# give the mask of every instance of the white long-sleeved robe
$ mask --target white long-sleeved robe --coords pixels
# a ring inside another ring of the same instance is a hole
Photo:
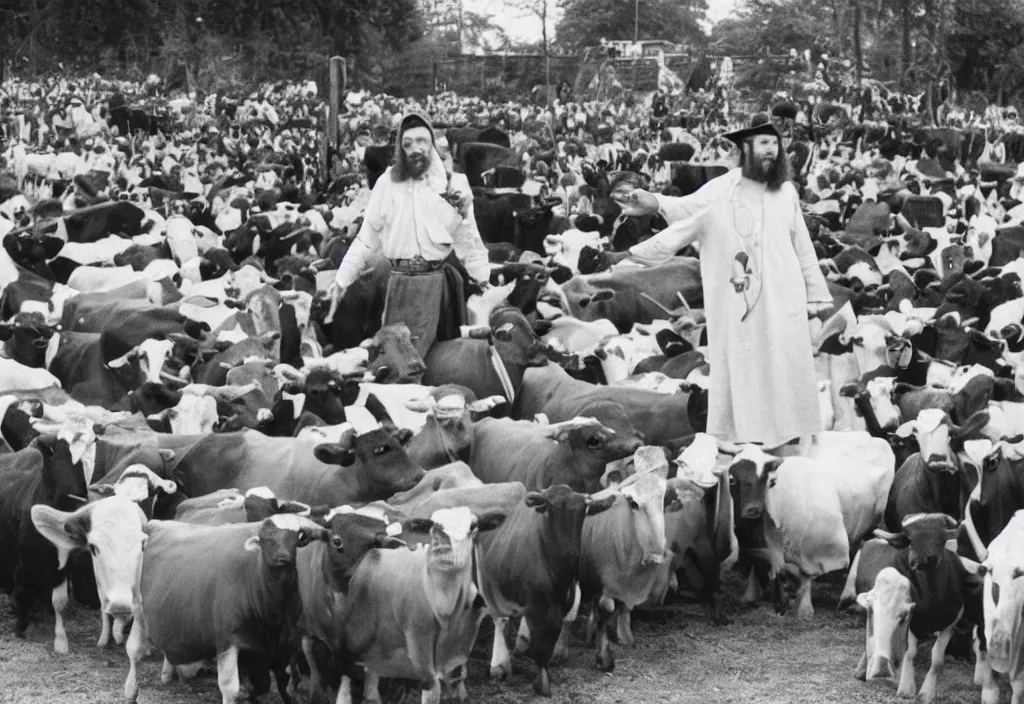
[[[686,198],[658,197],[669,226],[652,238],[630,249],[631,258],[647,265],[659,265],[688,244],[699,243],[709,347],[710,376],[708,434],[734,442],[760,442],[772,448],[798,437],[822,432],[806,303],[832,301],[804,222],[795,188],[789,182],[776,192],[757,184],[763,198],[764,223],[761,231],[763,254],[760,264],[761,294],[747,317],[747,297],[752,297],[751,290],[737,291],[732,281],[742,283],[743,273],[736,256],[744,251],[736,224],[738,220],[759,221],[762,210],[760,199],[744,197],[745,213],[735,214],[738,184],[743,180],[740,169],[734,169]]]

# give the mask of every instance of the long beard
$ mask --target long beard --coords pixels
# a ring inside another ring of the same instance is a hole
[[[755,181],[762,183],[770,183],[777,158],[782,158],[782,154],[774,158],[751,158],[746,161],[743,166],[742,171],[743,176]]]
[[[427,172],[430,162],[429,157],[425,156],[413,156],[407,157],[407,169],[410,176],[416,179],[420,178]]]

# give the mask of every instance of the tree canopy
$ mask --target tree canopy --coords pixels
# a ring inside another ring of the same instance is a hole
[[[563,15],[556,28],[557,42],[569,48],[580,48],[596,45],[601,38],[612,40],[632,40],[637,25],[639,39],[660,39],[691,46],[701,46],[706,42],[706,37],[699,23],[706,18],[707,6],[706,0],[639,0],[638,5],[635,0],[561,0]]]

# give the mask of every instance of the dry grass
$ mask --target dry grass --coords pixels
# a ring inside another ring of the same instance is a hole
[[[617,666],[613,674],[603,674],[594,667],[594,656],[577,637],[568,663],[552,670],[553,704],[654,704],[663,702],[705,704],[888,704],[898,701],[894,684],[885,681],[863,683],[851,676],[864,643],[861,617],[834,611],[839,587],[825,582],[814,589],[816,615],[810,623],[775,615],[767,606],[745,611],[731,597],[728,602],[731,626],[712,626],[698,605],[669,607],[661,620],[634,619],[635,649],[615,647]],[[12,637],[13,619],[0,596],[0,704],[108,704],[119,701],[128,664],[122,647],[100,651],[94,646],[99,630],[98,615],[83,608],[76,609],[67,623],[71,654],[59,658],[52,653],[52,617],[31,627],[26,642]],[[491,627],[486,621],[470,666],[470,701],[503,704],[542,700],[532,694],[533,664],[517,656],[511,681],[494,684],[487,679]],[[140,704],[185,704],[220,701],[215,677],[205,676],[192,683],[159,684],[160,661],[154,657],[143,664],[140,673]],[[949,660],[940,675],[938,703],[973,704],[980,700],[980,691],[972,685],[973,667],[964,662]],[[928,648],[922,648],[918,660],[918,686],[927,666]],[[730,597],[738,592],[738,585],[732,581],[727,588]],[[403,701],[419,701],[417,696],[405,696]],[[264,699],[279,704],[276,694]]]

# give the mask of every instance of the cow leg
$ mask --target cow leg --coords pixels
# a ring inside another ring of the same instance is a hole
[[[29,614],[37,598],[33,582],[30,576],[29,568],[23,563],[16,568],[15,577],[15,588],[12,595],[16,613],[15,635],[19,638],[24,638],[29,624]]]
[[[865,650],[862,654],[855,669],[854,676],[857,680],[866,681],[866,676],[867,664],[869,656],[867,651]]]
[[[858,550],[850,566],[846,580],[838,604],[837,609],[844,609],[856,603],[856,577],[859,566],[859,560],[862,552]]]
[[[553,652],[564,624],[561,618],[561,614],[557,606],[552,606],[544,610],[528,612],[524,618],[529,620],[529,627],[531,635],[531,642],[527,656],[537,665],[538,671],[534,686],[535,692],[542,696],[551,696],[550,676],[548,670]]]
[[[363,700],[364,704],[381,704],[382,700],[379,690],[379,676],[373,671],[366,669],[365,674]]]
[[[530,633],[527,619],[523,618],[520,622],[514,650],[514,654],[523,654],[529,649],[530,641]]]
[[[511,675],[512,671],[512,662],[506,639],[506,630],[509,618],[494,618],[494,633],[490,671],[490,676],[502,679]]]
[[[54,651],[58,654],[68,654],[68,643],[64,620],[64,612],[67,606],[68,600],[68,583],[66,579],[53,589],[51,599],[55,614],[54,637]]]
[[[145,655],[145,646],[146,638],[144,617],[139,612],[135,619],[126,644],[126,652],[129,658],[130,667],[124,686],[124,697],[129,703],[133,703],[137,700],[139,688],[138,681],[137,665]],[[165,658],[165,670],[168,663]]]
[[[168,685],[173,679],[173,677],[175,668],[165,656],[163,662],[161,673],[161,684]]]
[[[112,630],[112,634],[116,645],[121,645],[124,641],[124,633],[127,625],[125,619],[119,616],[113,619]]]
[[[434,678],[432,686],[421,691],[421,704],[440,704],[441,698],[441,688],[440,681],[436,678]]]
[[[605,672],[613,672],[615,664],[610,641],[610,633],[612,622],[615,616],[615,604],[611,599],[603,598],[598,601],[596,608],[598,625],[596,646],[597,652],[596,656],[598,668]]]
[[[798,603],[797,616],[801,619],[809,619],[813,617],[814,613],[813,607],[811,601],[811,589],[812,579],[807,576],[802,576],[800,580],[800,585],[798,591]]]
[[[620,644],[629,647],[633,647],[636,643],[631,628],[631,610],[624,605],[620,605],[618,610],[617,629],[617,639]]]
[[[109,646],[111,633],[111,617],[101,610],[101,633],[97,643],[97,647],[104,648]]]
[[[759,582],[755,574],[755,570],[751,569],[748,576],[747,585],[741,601],[748,606],[755,605],[761,600],[761,590]]]
[[[567,660],[569,650],[568,646],[569,630],[569,624],[564,621],[554,648],[550,662],[554,664],[560,663]]]
[[[353,704],[351,692],[351,680],[347,675],[343,675],[341,679],[335,704]]]
[[[218,684],[222,697],[222,704],[236,704],[241,688],[239,675],[238,658],[238,647],[233,645],[217,655],[217,668]]]
[[[938,635],[932,649],[930,666],[918,695],[919,703],[924,704],[932,704],[935,699],[938,673],[944,663],[946,648],[951,638],[956,624],[955,622]]]
[[[916,656],[917,652],[918,641],[912,632],[908,631],[907,638],[907,648],[902,660],[898,692],[899,696],[907,698],[914,698],[916,690],[914,660]]]
[[[1011,697],[1011,704],[1024,704],[1024,677],[1017,677],[1011,681],[1012,696]]]
[[[327,694],[323,689],[322,677],[320,668],[322,663],[316,658],[317,652],[310,636],[304,636],[300,644],[310,669],[309,698],[311,704],[322,704],[328,700]],[[343,677],[343,683],[338,693],[339,701],[344,690],[350,701],[351,695],[346,683],[349,681],[347,677]]]

